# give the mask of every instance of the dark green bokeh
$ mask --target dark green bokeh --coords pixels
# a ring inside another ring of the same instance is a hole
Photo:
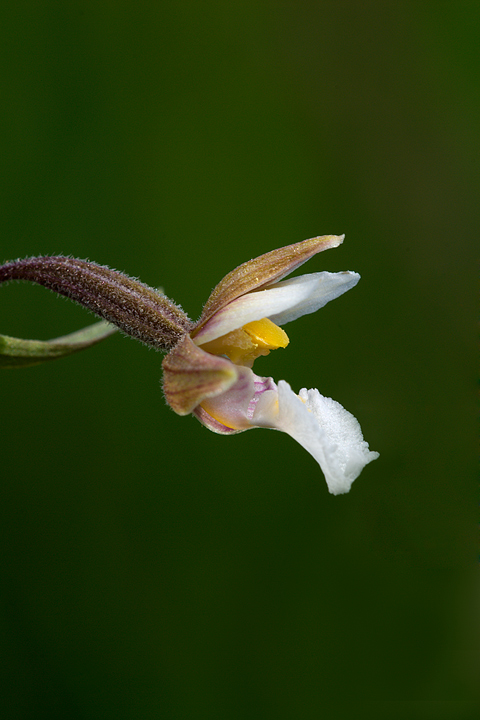
[[[363,275],[359,286],[317,314],[289,325],[290,347],[258,362],[259,372],[332,395],[359,418],[367,441],[382,457],[366,468],[348,496],[331,497],[313,459],[285,435],[259,430],[224,439],[206,431],[192,418],[178,418],[164,404],[159,382],[161,356],[119,336],[63,361],[1,374],[1,647],[8,718],[317,718],[332,700],[412,701],[407,711],[431,717],[466,717],[476,688],[479,640],[475,567],[475,279],[478,268],[480,110],[478,36],[480,5],[472,2],[185,2],[10,3],[1,10],[1,261],[34,254],[64,253],[110,265],[163,289],[194,318],[217,280],[242,261],[277,247],[323,233],[347,233],[343,247],[312,259],[306,271],[352,269]],[[84,327],[90,316],[39,287],[12,285],[0,289],[0,333],[45,340]]]

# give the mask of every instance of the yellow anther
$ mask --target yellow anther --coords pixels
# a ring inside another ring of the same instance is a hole
[[[252,322],[219,338],[201,346],[203,350],[218,355],[226,355],[235,364],[252,367],[254,361],[257,357],[269,354],[270,350],[276,349],[280,347],[285,348],[289,342],[287,334],[279,327],[267,318]]]
[[[259,347],[264,348],[269,350],[276,349],[280,347],[285,348],[289,343],[289,339],[284,330],[267,318],[264,318],[258,321],[254,321],[243,326],[243,330],[249,335],[253,343]]]

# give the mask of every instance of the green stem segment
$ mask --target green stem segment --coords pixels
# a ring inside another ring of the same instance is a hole
[[[4,369],[11,368],[21,368],[39,364],[51,360],[64,357],[97,344],[117,331],[116,327],[102,320],[81,330],[47,341],[27,340],[4,335],[0,335],[0,368]]]

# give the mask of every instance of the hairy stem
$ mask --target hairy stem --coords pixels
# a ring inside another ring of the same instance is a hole
[[[192,329],[193,324],[183,311],[163,294],[124,274],[92,262],[61,256],[44,256],[24,259],[7,263],[0,267],[0,282],[12,280],[23,280],[39,284],[78,303],[100,317],[115,325],[125,333],[156,349],[170,349],[188,332]]]

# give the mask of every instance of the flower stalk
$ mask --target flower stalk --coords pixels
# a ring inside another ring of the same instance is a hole
[[[122,273],[89,261],[60,256],[44,256],[24,259],[8,263],[0,267],[0,282],[11,280],[25,280],[41,285],[76,302],[129,335],[154,348],[164,350],[172,348],[184,335],[192,329],[193,324],[180,307],[156,290]]]

